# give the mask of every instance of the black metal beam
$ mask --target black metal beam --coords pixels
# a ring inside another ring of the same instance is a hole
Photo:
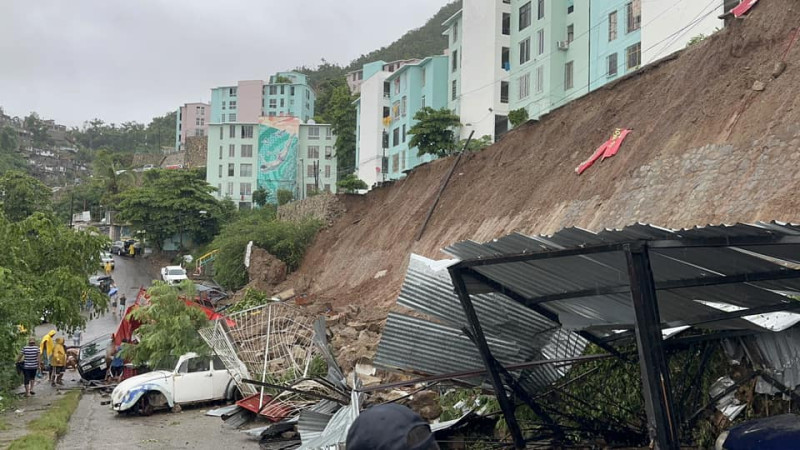
[[[782,394],[790,396],[795,402],[800,402],[800,396],[794,390],[789,388],[766,372],[762,371],[760,375],[762,379],[780,391]]]
[[[524,303],[525,297],[514,289],[486,276],[472,268],[466,268],[459,271],[466,274],[470,277],[486,285],[496,292],[504,295],[520,303]],[[593,334],[585,330],[581,330],[575,332],[588,341],[623,360],[630,360],[627,356],[621,353],[612,346]],[[535,305],[524,305],[555,323],[562,325],[557,314],[543,307]]]
[[[466,317],[476,342],[476,346],[489,373],[491,382],[495,390],[496,396],[516,448],[525,449],[525,441],[515,415],[513,402],[507,395],[505,387],[500,377],[497,363],[490,350],[462,276],[460,272],[450,269],[450,274]]]
[[[661,281],[656,283],[656,290],[668,290],[684,288],[757,282],[800,278],[800,270],[782,269],[781,270],[721,276],[709,276],[685,279]],[[629,292],[629,285],[616,285],[546,295],[525,299],[526,306],[540,304],[554,301],[603,295],[625,294]]]
[[[520,262],[576,256],[617,251],[622,251],[625,244],[621,243],[612,244],[595,245],[557,250],[547,250],[539,252],[534,252],[504,255],[464,260],[452,266],[453,269],[462,269],[472,267]]]
[[[660,320],[656,294],[648,252],[646,245],[627,246],[625,252],[628,268],[630,290],[635,312],[635,329],[640,367],[642,374],[642,387],[648,422],[648,434],[658,450],[679,449],[678,429],[673,406],[668,367],[663,347],[663,340],[661,335]]]

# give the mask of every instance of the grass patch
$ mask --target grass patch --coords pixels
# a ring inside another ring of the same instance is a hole
[[[46,450],[55,449],[57,440],[67,432],[69,419],[77,407],[82,393],[78,391],[72,391],[67,393],[53,403],[50,408],[39,417],[28,423],[29,434],[13,441],[8,448],[10,450]]]

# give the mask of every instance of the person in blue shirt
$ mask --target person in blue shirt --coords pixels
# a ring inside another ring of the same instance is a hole
[[[124,365],[124,361],[121,355],[121,346],[117,346],[113,357],[111,363],[110,368],[111,376],[111,380],[118,383],[121,381],[123,370]]]
[[[24,384],[26,393],[26,397],[35,394],[33,391],[37,370],[40,366],[41,358],[39,346],[36,345],[36,340],[32,335],[28,341],[28,345],[23,348],[17,360],[23,363]]]

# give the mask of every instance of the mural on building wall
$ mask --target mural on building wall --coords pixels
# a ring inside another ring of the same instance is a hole
[[[257,186],[269,192],[268,202],[277,203],[277,189],[286,189],[295,193],[297,166],[297,156],[299,141],[299,130],[300,122],[299,118],[285,117],[260,117],[259,122],[258,165]]]

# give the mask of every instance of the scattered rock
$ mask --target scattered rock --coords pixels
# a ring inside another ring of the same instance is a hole
[[[248,273],[251,286],[263,291],[271,291],[273,287],[281,283],[286,279],[287,271],[286,264],[265,250],[254,246],[252,250]]]
[[[765,83],[762,82],[758,80],[757,80],[753,83],[752,88],[752,90],[755,91],[764,91],[766,86]]]
[[[361,322],[349,322],[348,321],[347,326],[354,329],[359,332],[367,329],[369,325],[367,323]]]
[[[378,279],[383,277],[387,274],[387,270],[384,269],[379,271],[374,275],[374,279]]]
[[[785,71],[786,67],[787,67],[785,62],[784,61],[780,61],[776,63],[775,64],[771,75],[772,75],[773,78],[777,78]]]
[[[429,390],[424,390],[413,395],[408,402],[408,406],[419,414],[420,416],[429,421],[436,419],[442,414],[442,409],[439,403],[439,396],[437,392]]]

